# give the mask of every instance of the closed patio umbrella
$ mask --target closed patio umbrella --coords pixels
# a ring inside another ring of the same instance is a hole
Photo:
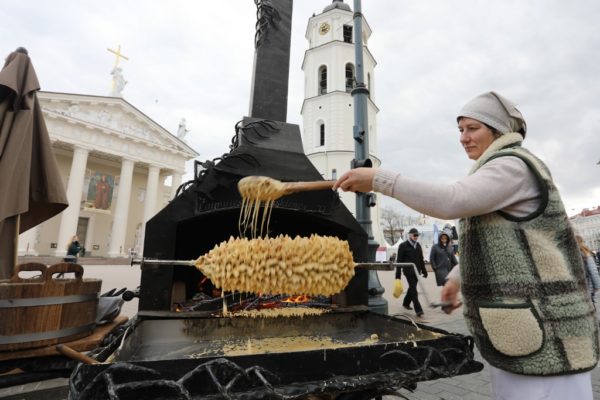
[[[30,59],[25,49],[20,48],[7,56],[3,69],[0,72],[0,279],[11,277],[16,260],[18,234],[26,231],[59,213],[68,206],[64,185],[59,173],[40,105],[36,93],[40,88],[38,80]]]

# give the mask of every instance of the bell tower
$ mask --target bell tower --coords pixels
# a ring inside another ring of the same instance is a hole
[[[353,12],[349,5],[340,0],[334,0],[331,4],[324,8],[322,13],[311,17],[308,22],[305,36],[309,44],[305,54],[302,66],[305,78],[305,91],[301,114],[303,118],[303,143],[305,154],[325,179],[336,179],[350,169],[351,160],[355,158],[353,134],[354,116],[354,103],[351,92],[354,87],[355,55],[353,35]],[[370,157],[375,167],[381,165],[377,153],[377,125],[376,116],[379,110],[375,103],[374,69],[377,64],[367,45],[372,31],[363,18],[364,80],[370,94],[368,102],[369,144]],[[379,224],[379,206],[372,207],[373,234],[376,241],[382,245],[386,244]],[[356,209],[354,193],[340,193],[341,198],[348,209],[354,214]]]

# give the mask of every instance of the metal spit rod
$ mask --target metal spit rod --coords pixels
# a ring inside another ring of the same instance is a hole
[[[191,266],[195,266],[196,260],[168,260],[148,258],[138,258],[136,259],[131,259],[131,266],[138,265],[142,266],[147,265]],[[391,271],[395,270],[396,267],[407,268],[413,268],[415,267],[413,263],[396,263],[390,261],[386,262],[364,263],[356,263],[355,268],[367,269],[368,270]]]

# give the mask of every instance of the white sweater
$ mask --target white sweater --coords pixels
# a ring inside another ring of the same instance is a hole
[[[380,169],[376,171],[373,181],[374,190],[381,193],[395,198],[414,210],[433,217],[448,220],[481,215],[501,210],[513,216],[522,217],[527,215],[536,210],[540,204],[540,190],[539,185],[533,173],[519,157],[506,156],[494,159],[485,164],[474,173],[450,185],[427,183],[402,176],[396,173]],[[459,278],[458,272],[459,268],[453,268],[448,278]]]

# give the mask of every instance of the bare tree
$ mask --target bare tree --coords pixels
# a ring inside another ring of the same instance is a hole
[[[383,233],[385,238],[389,244],[393,244],[402,237],[402,229],[404,220],[404,216],[399,213],[398,211],[391,207],[387,206],[388,207],[381,207],[380,218],[380,222]]]

